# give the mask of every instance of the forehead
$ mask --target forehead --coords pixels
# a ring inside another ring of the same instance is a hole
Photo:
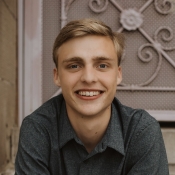
[[[114,59],[118,58],[117,57],[113,41],[108,37],[104,36],[89,35],[87,36],[79,37],[71,39],[61,45],[57,51],[58,58],[58,62],[60,63],[64,61],[65,59],[69,59],[73,57],[79,57],[86,60],[91,58],[100,57],[106,57]]]

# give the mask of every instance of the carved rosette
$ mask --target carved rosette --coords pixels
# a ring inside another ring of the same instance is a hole
[[[123,10],[120,17],[120,22],[122,25],[124,29],[131,31],[131,30],[135,30],[141,26],[143,22],[143,15],[135,10],[136,9],[126,9],[128,10]]]

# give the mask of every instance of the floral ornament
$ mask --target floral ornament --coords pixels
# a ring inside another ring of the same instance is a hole
[[[123,12],[121,14],[120,18],[120,22],[125,29],[130,31],[131,30],[135,30],[141,26],[143,22],[143,15],[135,10],[133,9],[126,9],[128,10],[123,10]]]

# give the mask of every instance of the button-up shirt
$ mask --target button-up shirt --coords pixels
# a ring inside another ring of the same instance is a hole
[[[97,145],[91,153],[87,152],[83,144],[74,131],[68,118],[64,99],[62,95],[53,98],[44,104],[33,113],[24,119],[20,133],[19,146],[15,164],[16,170],[16,175],[30,174],[31,175],[102,175],[168,175],[168,166],[166,154],[161,132],[158,122],[146,112],[143,110],[137,110],[124,106],[115,98],[111,106],[112,109],[110,121],[106,131],[101,141]]]

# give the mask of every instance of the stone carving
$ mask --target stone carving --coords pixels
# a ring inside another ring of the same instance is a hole
[[[158,37],[159,33],[163,32],[164,31],[165,32],[166,30],[169,34],[169,36],[163,35],[162,36],[162,40],[166,42],[168,42],[172,40],[174,36],[173,37],[173,32],[171,28],[167,26],[163,26],[159,27],[156,31],[154,36],[154,40],[158,43]],[[160,47],[164,50],[169,51],[175,50],[175,46],[173,47],[169,47],[160,45],[162,46]]]
[[[71,5],[75,0],[68,0],[68,2],[64,1],[66,0],[61,0],[61,28],[65,26],[67,22],[67,14]]]
[[[90,9],[96,13],[100,13],[106,10],[109,2],[108,0],[105,0],[104,6],[101,7],[101,10],[99,7],[98,9],[93,6],[93,3],[95,3],[99,6],[101,6],[102,3],[101,0],[90,0],[89,3],[89,5]]]
[[[123,28],[130,31],[131,30],[135,30],[140,27],[141,27],[141,26],[143,22],[143,15],[139,12],[135,11],[137,10],[131,9],[126,9],[128,10],[123,10],[120,17],[120,23],[122,24]]]
[[[172,12],[174,4],[173,5],[173,1],[169,0],[163,0],[163,3],[162,4],[158,3],[161,1],[159,0],[154,0],[155,10],[156,8],[157,12],[159,12],[161,14],[165,15],[170,13],[171,12]]]

